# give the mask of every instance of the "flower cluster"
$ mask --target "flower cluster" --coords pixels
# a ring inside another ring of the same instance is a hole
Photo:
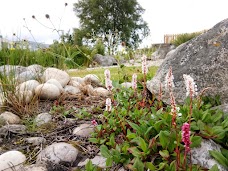
[[[111,100],[112,99],[108,98],[106,100],[106,111],[111,111],[112,106],[111,105]]]
[[[190,124],[186,123],[184,123],[182,127],[182,142],[184,142],[185,146],[185,150],[187,154],[190,150],[190,143],[191,145],[190,136]]]
[[[91,123],[93,126],[97,126],[99,124],[95,121],[97,120],[92,120]]]
[[[106,69],[104,73],[105,77],[105,85],[107,89],[107,90],[111,91],[113,89],[112,82],[110,78],[111,78],[110,71],[111,70]]]
[[[147,63],[147,59],[146,55],[143,55],[142,60],[142,72],[145,76],[148,72]]]
[[[165,78],[165,86],[166,90],[172,90],[173,87],[175,87],[173,80],[174,80],[174,77],[172,73],[172,68],[170,67],[168,72],[167,73],[166,77]]]
[[[137,74],[134,73],[132,76],[132,87],[135,91],[137,88]]]
[[[187,93],[186,91],[186,96],[195,97],[193,96],[197,95],[197,85],[195,83],[193,78],[189,75],[184,74],[183,76],[185,83],[186,89]]]

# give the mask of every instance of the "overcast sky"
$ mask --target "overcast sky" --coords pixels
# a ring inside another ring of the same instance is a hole
[[[146,46],[152,43],[162,43],[164,34],[173,34],[191,32],[200,31],[205,29],[209,29],[219,22],[227,18],[228,18],[228,12],[227,8],[228,4],[228,0],[137,0],[145,10],[143,17],[148,24],[152,34],[147,38],[141,46]],[[21,39],[25,39],[34,40],[28,30],[29,29],[34,37],[39,42],[52,43],[54,39],[58,39],[57,33],[42,26],[36,21],[32,19],[32,14],[41,22],[49,27],[52,27],[51,23],[45,18],[45,14],[49,14],[53,23],[58,30],[59,27],[66,32],[68,31],[72,32],[72,28],[79,27],[79,20],[73,11],[73,3],[77,2],[77,0],[0,0],[0,33],[3,37],[11,40],[16,38],[12,38],[13,32]],[[68,7],[64,8],[64,3],[68,3]],[[26,26],[23,18],[25,18],[28,28],[24,27]],[[59,22],[62,17],[61,23]]]

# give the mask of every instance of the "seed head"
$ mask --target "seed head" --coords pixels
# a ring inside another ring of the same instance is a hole
[[[50,18],[49,14],[47,14],[44,16],[48,19],[50,19]]]

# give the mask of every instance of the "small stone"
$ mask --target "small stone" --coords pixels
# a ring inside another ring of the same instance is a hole
[[[37,145],[44,144],[46,143],[46,139],[42,137],[28,137],[30,138],[25,138],[25,142],[26,140],[28,144],[29,143],[33,145]]]
[[[1,114],[0,115],[0,119],[1,119],[10,124],[17,124],[21,122],[19,121],[21,121],[19,117],[11,112],[6,111]]]
[[[25,134],[26,132],[26,126],[24,125],[12,124],[10,125],[6,125],[1,127],[0,130],[0,135],[2,135],[6,136],[8,133],[9,132],[17,134]]]
[[[23,168],[23,164],[26,160],[26,156],[22,153],[18,151],[10,151],[6,152],[1,155],[0,156],[0,171],[6,171],[19,170],[22,166]]]
[[[92,159],[91,160],[92,164],[97,166],[101,168],[106,168],[106,161],[107,159],[101,156],[96,156]],[[84,161],[79,163],[78,166],[80,167],[84,166],[88,163],[89,159],[87,159]]]
[[[132,87],[132,83],[128,82],[125,82],[121,84],[121,86],[127,88],[131,88]]]
[[[69,86],[71,85],[66,85],[64,88],[65,92],[73,95],[81,93],[81,91],[79,87]]]
[[[52,84],[58,87],[61,93],[62,91],[63,93],[63,88],[61,84],[59,83],[60,82],[55,79],[49,79],[46,83]]]
[[[102,87],[96,87],[98,88],[94,88],[94,95],[103,97],[107,97],[110,93],[108,90]]]
[[[64,143],[65,142],[61,142],[59,143],[55,143],[49,146],[48,146],[44,149],[41,152],[37,157],[37,161],[35,162],[38,164],[47,161],[49,161],[53,163],[58,164],[61,162],[72,164],[76,159],[78,154],[78,150],[70,144]]]
[[[42,113],[38,115],[37,115],[35,119],[35,122],[37,126],[41,126],[43,124],[50,122],[52,119],[52,115],[51,115],[48,113]]]
[[[48,170],[45,165],[41,164],[32,164],[34,165],[26,166],[21,170],[24,171],[48,171]]]
[[[84,79],[80,77],[71,77],[70,79],[70,83],[69,81],[68,85],[73,85],[74,87],[73,82],[77,82],[81,84],[85,83],[84,82]]]
[[[96,75],[92,74],[90,74],[86,75],[83,79],[84,79],[84,83],[87,84],[89,84],[95,86],[99,86],[101,83],[99,79]]]
[[[16,87],[16,91],[29,91],[27,90],[34,92],[36,87],[40,84],[38,81],[34,80],[31,80],[24,82],[20,84]]]
[[[80,125],[78,126],[80,127],[76,127],[73,131],[73,135],[77,135],[83,137],[89,137],[92,132],[94,132],[94,126],[90,124],[82,124]]]
[[[20,103],[25,104],[29,104],[32,100],[34,96],[33,92],[29,90],[25,90],[27,91],[21,91],[17,92],[17,96],[19,100]]]

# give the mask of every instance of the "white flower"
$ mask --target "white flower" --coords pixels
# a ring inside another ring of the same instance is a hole
[[[184,82],[185,80],[186,92],[186,96],[190,96],[189,95],[193,97],[196,95],[197,95],[197,85],[195,83],[193,78],[189,75],[183,74]]]
[[[113,89],[112,80],[108,79],[105,80],[105,85],[107,89],[107,90],[111,91]]]
[[[134,73],[132,76],[132,87],[135,91],[137,88],[137,74]]]
[[[111,104],[111,100],[112,99],[108,98],[106,100],[106,111],[111,111],[111,106],[112,108]]]
[[[105,79],[110,79],[111,78],[110,74],[110,70],[107,69],[104,71]]]

